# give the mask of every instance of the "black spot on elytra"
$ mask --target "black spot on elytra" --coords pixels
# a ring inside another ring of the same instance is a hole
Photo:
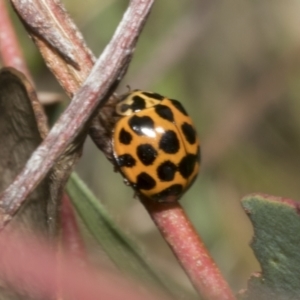
[[[123,128],[120,132],[119,135],[119,139],[120,143],[127,145],[129,145],[132,139],[132,135],[127,131]]]
[[[178,169],[183,178],[188,179],[191,174],[193,173],[195,165],[197,161],[197,155],[192,154],[188,154],[184,157],[183,157],[179,164]]]
[[[117,163],[119,167],[130,167],[130,168],[134,166],[135,166],[136,162],[134,158],[129,154],[124,154],[117,157]]]
[[[190,144],[194,144],[196,141],[196,134],[195,130],[192,125],[189,124],[185,122],[181,126],[181,128],[186,139],[189,143]]]
[[[165,97],[157,93],[143,92],[142,94],[150,98],[153,98],[157,100],[163,100]]]
[[[142,144],[138,146],[136,151],[137,155],[142,163],[146,166],[150,165],[153,163],[157,156],[157,152],[154,147],[150,144]]]
[[[129,119],[128,123],[131,129],[137,134],[141,136],[146,134],[141,130],[144,128],[154,130],[154,123],[152,119],[150,117],[146,116],[139,117],[139,116],[134,115]]]
[[[174,154],[178,152],[180,146],[178,138],[175,132],[171,130],[167,130],[162,136],[159,142],[159,148],[163,150],[165,152],[170,154]]]
[[[159,202],[166,202],[168,197],[172,196],[179,199],[179,198],[183,191],[183,186],[180,184],[174,184],[160,192],[150,197]]]
[[[172,162],[168,160],[159,165],[159,166],[157,169],[157,174],[160,180],[163,181],[172,181],[174,178],[175,174],[177,170],[177,166]]]
[[[174,120],[173,112],[171,110],[168,106],[162,105],[156,105],[155,108],[156,113],[162,118],[167,120],[171,122],[175,121]]]
[[[133,112],[139,111],[145,108],[146,106],[145,101],[142,97],[138,96],[135,96],[132,98],[133,102],[130,106],[130,108],[131,108]]]
[[[182,113],[187,116],[188,115],[186,111],[180,102],[176,100],[172,99],[170,99],[170,100],[175,107]]]
[[[155,180],[148,174],[144,172],[141,172],[137,177],[137,182],[135,186],[137,189],[150,190],[154,188],[156,184]]]

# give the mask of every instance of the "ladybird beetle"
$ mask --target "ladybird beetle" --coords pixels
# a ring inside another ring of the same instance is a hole
[[[114,157],[117,167],[128,182],[137,192],[155,201],[162,202],[170,202],[177,201],[182,195],[191,185],[195,179],[198,173],[200,165],[200,143],[194,127],[192,121],[181,104],[176,100],[167,98],[156,93],[146,92],[139,90],[135,90],[122,97],[116,106],[115,111],[119,118],[114,127],[112,138]]]

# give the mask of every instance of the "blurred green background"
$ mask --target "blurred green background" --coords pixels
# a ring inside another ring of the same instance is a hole
[[[300,2],[295,0],[251,1],[204,1],[198,0],[174,1],[157,1],[139,41],[129,70],[117,92],[122,93],[127,91],[126,84],[133,88],[154,91],[181,101],[194,120],[202,143],[202,171],[195,184],[180,201],[226,278],[235,290],[245,287],[251,273],[260,269],[249,246],[253,233],[251,225],[240,204],[241,198],[248,193],[259,192],[298,199],[300,194],[299,184],[300,166],[300,87],[299,83],[300,77]],[[83,156],[76,168],[81,177],[104,204],[120,225],[138,239],[153,263],[161,268],[177,281],[190,288],[188,281],[142,206],[133,197],[133,191],[124,185],[120,174],[114,172],[112,167],[88,138],[85,146]],[[129,1],[119,0],[63,0],[65,6],[83,34],[91,50],[98,56],[110,39]],[[14,16],[21,38],[22,46],[39,91],[63,93],[19,23]]]

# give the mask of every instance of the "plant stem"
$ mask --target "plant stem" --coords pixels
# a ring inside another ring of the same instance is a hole
[[[0,53],[3,65],[6,66],[10,66],[15,68],[25,74],[27,78],[31,78],[21,50],[18,41],[12,24],[10,19],[6,5],[4,0],[0,0],[0,29],[1,27],[0,36]]]
[[[169,204],[161,203],[154,203],[146,199],[143,199],[143,203],[146,209],[149,213],[163,237],[169,245],[174,254],[190,279],[195,288],[205,300],[234,300],[235,298],[228,285],[222,276],[219,270],[210,256],[201,239],[195,230],[181,206],[178,202]]]

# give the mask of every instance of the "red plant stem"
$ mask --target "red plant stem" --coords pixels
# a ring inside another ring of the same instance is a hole
[[[15,68],[25,74],[30,79],[30,74],[27,67],[21,50],[18,41],[12,24],[9,17],[6,5],[4,0],[0,0],[0,53],[2,60],[3,66],[10,66]]]
[[[227,283],[223,278],[220,272],[213,261],[199,236],[196,232],[179,203],[166,204],[158,203],[153,203],[149,201],[144,201],[144,205],[148,212],[160,231],[163,237],[167,242],[196,289],[205,300],[234,300],[235,298]]]
[[[60,216],[62,229],[62,240],[64,248],[69,253],[81,260],[84,260],[85,256],[85,251],[83,242],[80,236],[79,229],[76,220],[74,210],[70,202],[69,196],[65,192],[62,199],[62,204]]]

